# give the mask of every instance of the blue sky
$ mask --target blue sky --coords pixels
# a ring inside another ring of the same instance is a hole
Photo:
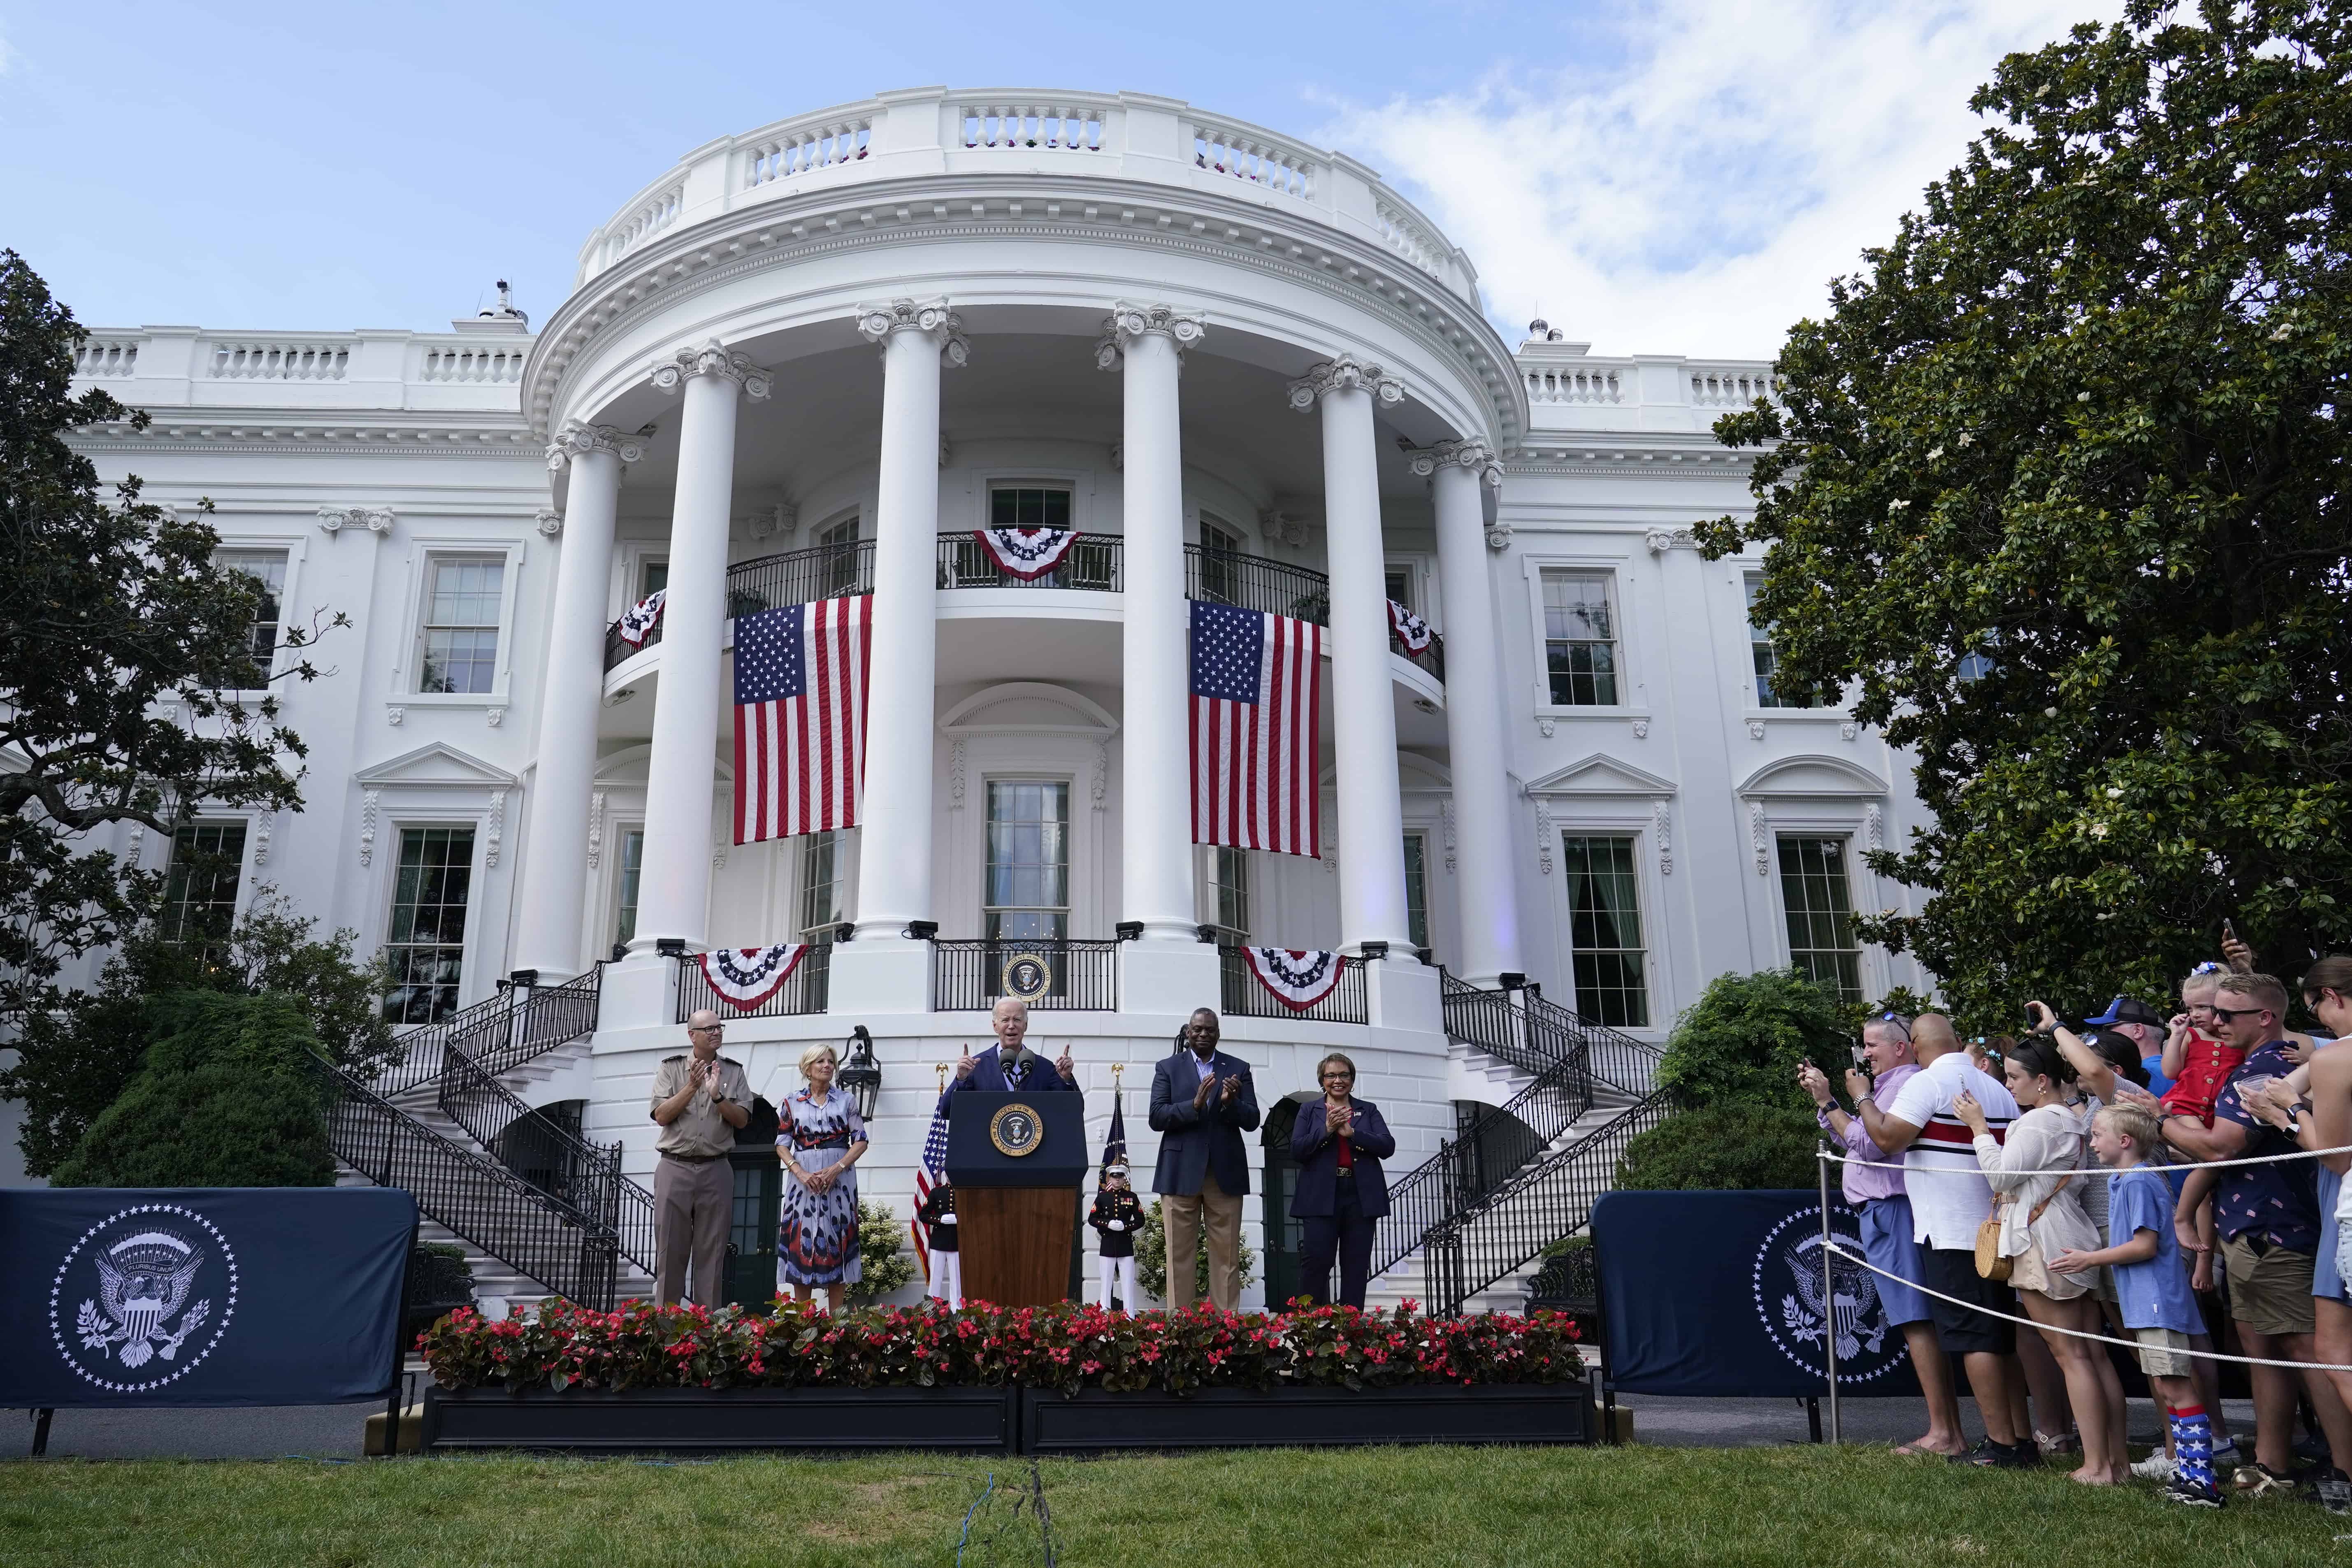
[[[86,322],[244,328],[437,327],[477,308],[501,275],[538,319],[568,289],[579,243],[625,198],[695,145],[784,116],[913,84],[1129,89],[1178,96],[1365,159],[1400,185],[1474,256],[1497,323],[1517,328],[1536,310],[1598,351],[1761,355],[1958,156],[1975,126],[1964,100],[2004,51],[2046,41],[2112,0],[1983,0],[1888,5],[1830,0],[1192,5],[603,4],[307,5],[0,0],[0,244],[20,250]]]

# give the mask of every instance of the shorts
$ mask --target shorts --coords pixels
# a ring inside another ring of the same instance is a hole
[[[1971,1304],[1967,1308],[1932,1296],[1928,1299],[1939,1348],[1949,1353],[2014,1353],[2016,1343],[2016,1326],[2005,1319],[1985,1315],[1990,1312],[2015,1314],[2019,1303],[2007,1284],[1984,1279],[1976,1271],[1973,1249],[1920,1248],[1922,1284],[1927,1289]]]
[[[2269,1335],[2310,1334],[2315,1322],[2313,1305],[2314,1254],[2262,1242],[2251,1233],[2221,1241],[2221,1251],[2226,1268],[2231,1317],[2245,1329]]]
[[[1920,1247],[1914,1240],[1914,1221],[1907,1197],[1900,1194],[1865,1202],[1859,1206],[1863,1252],[1869,1264],[1897,1278],[1871,1277],[1888,1323],[1895,1327],[1933,1321],[1929,1300],[1911,1287],[1923,1281]]]
[[[2193,1362],[2189,1352],[2190,1346],[2189,1336],[2179,1331],[2160,1328],[2146,1328],[2130,1331],[2137,1344],[2137,1355],[2141,1370],[2149,1376],[2187,1377],[2191,1375]]]

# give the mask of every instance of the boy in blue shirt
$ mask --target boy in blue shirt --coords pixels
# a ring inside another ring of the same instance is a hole
[[[2213,1475],[2211,1424],[2191,1381],[2190,1335],[2203,1329],[2174,1232],[2172,1191],[2158,1171],[2141,1163],[2149,1152],[2161,1148],[2161,1129],[2155,1117],[2137,1104],[2118,1103],[2103,1107],[2095,1117],[2089,1140],[2093,1150],[2109,1167],[2109,1236],[2121,1240],[2103,1249],[2063,1251],[2048,1264],[2053,1272],[2079,1274],[2111,1266],[2121,1320],[2139,1345],[2138,1357],[2152,1390],[2167,1412],[2175,1454],[2175,1475],[2162,1493],[2168,1501],[2219,1509],[2224,1502]]]

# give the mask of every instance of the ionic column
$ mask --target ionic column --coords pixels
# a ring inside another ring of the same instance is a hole
[[[1101,369],[1123,368],[1124,592],[1122,867],[1121,900],[1124,920],[1142,922],[1144,940],[1195,941],[1196,922],[1191,823],[1187,647],[1179,384],[1183,349],[1205,335],[1201,318],[1160,305],[1139,305],[1116,303],[1097,352]]]
[[[728,542],[739,399],[764,399],[770,392],[767,373],[713,341],[657,365],[651,377],[656,389],[683,397],[657,699],[652,734],[643,860],[634,952],[648,952],[663,938],[682,938],[690,951],[706,946],[721,689],[721,647],[727,613]]]
[[[940,481],[940,402],[942,363],[966,363],[969,351],[959,317],[941,300],[900,300],[860,310],[857,331],[881,345],[885,372],[875,531],[872,638],[860,842],[856,937],[896,939],[909,921],[931,918],[932,802],[936,660],[935,584]]]
[[[515,965],[553,982],[581,969],[582,913],[587,903],[587,836],[604,670],[604,620],[623,466],[643,455],[637,438],[614,427],[571,422],[547,448],[550,470],[571,469],[543,672],[532,805],[522,869]]]
[[[1501,973],[1525,971],[1520,946],[1510,836],[1514,816],[1508,789],[1503,707],[1504,677],[1488,574],[1481,486],[1500,486],[1502,472],[1491,449],[1484,442],[1446,440],[1412,455],[1412,469],[1433,479],[1447,669],[1446,712],[1459,869],[1457,886],[1465,979],[1490,988]]]
[[[1386,941],[1399,957],[1412,951],[1403,871],[1402,812],[1386,610],[1385,570],[1376,466],[1374,404],[1401,402],[1403,384],[1380,368],[1343,356],[1315,368],[1289,389],[1290,404],[1300,411],[1321,405],[1327,527],[1342,947],[1357,950],[1365,941]]]

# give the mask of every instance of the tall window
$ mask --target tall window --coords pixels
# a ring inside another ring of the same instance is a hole
[[[419,689],[425,692],[481,693],[493,690],[499,630],[499,624],[504,562],[499,559],[436,558],[431,562],[428,576]]]
[[[1778,660],[1769,626],[1758,626],[1753,618],[1755,605],[1761,590],[1760,574],[1748,574],[1744,579],[1746,601],[1750,616],[1751,651],[1757,704],[1760,707],[1809,708],[1819,705],[1815,692],[1796,689],[1777,679]]]
[[[1220,846],[1209,850],[1209,923],[1216,929],[1219,941],[1230,943],[1246,943],[1251,930],[1248,850]]]
[[[1546,622],[1546,654],[1551,703],[1559,706],[1614,706],[1619,703],[1618,660],[1610,595],[1612,575],[1605,572],[1547,571],[1541,574]]]
[[[1068,933],[1068,825],[1069,784],[1066,782],[991,780],[987,788],[988,826],[984,916],[986,938],[991,939],[1060,939]]]
[[[1066,530],[1070,527],[1071,496],[1067,489],[1039,488],[1010,487],[991,489],[991,526],[1000,528]]]
[[[841,876],[840,842],[837,833],[829,830],[810,834],[803,839],[801,857],[801,900],[799,931],[804,938],[822,931],[826,933],[841,921]]]
[[[1563,835],[1564,865],[1570,906],[1573,974],[1577,1011],[1598,1023],[1616,1027],[1643,1027],[1648,1025],[1644,939],[1639,906],[1634,839],[1631,837],[1579,837]]]
[[[471,827],[409,827],[401,829],[399,855],[385,950],[395,984],[384,1005],[386,1020],[399,1025],[437,1022],[457,1010],[461,979],[474,835]]]
[[[1223,604],[1238,604],[1241,591],[1239,559],[1244,542],[1242,535],[1205,512],[1200,518],[1200,542],[1202,552],[1200,566],[1199,596],[1206,601]]]
[[[279,635],[279,620],[288,567],[288,553],[282,551],[221,551],[215,555],[215,563],[224,569],[240,572],[254,579],[263,589],[263,601],[247,633],[247,643],[254,669],[249,684],[254,689],[266,686],[271,677]]]
[[[1412,593],[1412,573],[1409,567],[1391,566],[1385,571],[1386,596],[1411,611],[1416,608]]]
[[[645,832],[641,826],[623,830],[620,837],[617,909],[614,941],[616,945],[628,943],[634,937],[641,891]]]
[[[635,601],[640,601],[667,587],[669,562],[666,559],[646,560],[641,563],[639,584]]]
[[[160,924],[163,940],[210,948],[226,941],[234,923],[246,843],[246,826],[242,823],[182,825],[174,835]]]
[[[1426,949],[1430,944],[1428,912],[1426,855],[1426,836],[1420,833],[1406,833],[1402,841],[1409,937],[1414,947]]]
[[[854,515],[824,530],[817,537],[816,544],[834,552],[824,559],[824,592],[825,597],[854,595],[866,590],[861,581],[859,555],[855,548],[860,537],[860,519]]]
[[[1861,1001],[1863,996],[1846,861],[1846,840],[1838,837],[1782,837],[1778,838],[1778,853],[1791,964],[1812,979],[1832,984],[1847,1001]]]

